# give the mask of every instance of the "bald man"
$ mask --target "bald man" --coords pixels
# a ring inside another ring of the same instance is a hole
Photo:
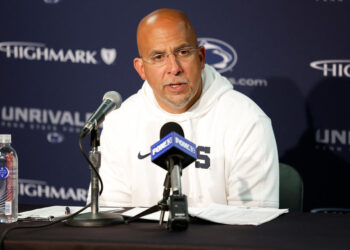
[[[159,9],[149,14],[140,21],[137,31],[137,42],[139,57],[134,59],[134,67],[144,82],[140,90],[124,102],[120,109],[114,111],[107,116],[101,136],[101,147],[102,157],[100,174],[104,182],[104,191],[100,198],[100,204],[112,206],[154,206],[162,197],[163,187],[166,171],[150,161],[150,146],[159,140],[159,131],[164,124],[170,121],[180,124],[184,131],[185,137],[196,144],[198,159],[182,171],[182,192],[187,195],[189,207],[203,207],[213,203],[241,206],[268,207],[279,207],[279,183],[278,158],[275,140],[270,120],[252,100],[233,89],[232,84],[210,66],[205,64],[205,47],[197,47],[197,39],[192,23],[183,12],[171,9]]]

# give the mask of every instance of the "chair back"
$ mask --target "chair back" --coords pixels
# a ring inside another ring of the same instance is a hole
[[[280,208],[289,208],[289,211],[303,211],[303,181],[297,170],[289,165],[282,163],[279,164],[280,176],[280,185],[279,194]]]

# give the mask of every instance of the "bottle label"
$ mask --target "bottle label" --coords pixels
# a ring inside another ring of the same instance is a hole
[[[6,167],[2,166],[0,168],[0,179],[6,179],[8,177],[9,173],[8,169]]]
[[[12,202],[6,201],[5,204],[5,215],[12,215]]]
[[[13,155],[10,153],[6,153],[6,159],[8,171],[10,176],[7,178],[6,183],[6,193],[7,195],[6,200],[12,202],[14,198],[14,182],[13,178],[14,176],[13,159]]]

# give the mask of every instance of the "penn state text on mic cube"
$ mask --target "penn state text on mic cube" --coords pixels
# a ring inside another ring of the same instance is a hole
[[[168,157],[174,156],[180,159],[182,163],[182,168],[184,168],[190,164],[197,159],[196,145],[175,132],[171,132],[159,141],[151,146],[151,161],[161,167],[168,171],[166,162]]]
[[[81,132],[80,136],[83,137],[87,135],[95,126],[99,126],[104,120],[106,115],[110,112],[115,109],[118,109],[121,105],[122,101],[122,97],[121,96],[118,92],[114,91],[110,91],[105,93],[102,104],[99,107],[90,117],[81,131]]]
[[[0,136],[0,223],[9,223],[16,222],[18,217],[18,160],[17,153],[11,145],[11,134],[4,134]]]

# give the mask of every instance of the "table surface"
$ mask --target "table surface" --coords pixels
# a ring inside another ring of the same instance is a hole
[[[350,214],[322,214],[300,213],[289,213],[282,215],[274,220],[258,226],[245,226],[223,225],[197,220],[190,224],[186,231],[178,232],[169,232],[163,227],[159,226],[157,222],[139,221],[128,224],[124,224],[93,228],[71,227],[61,223],[46,228],[34,229],[19,229],[10,232],[4,243],[5,249],[122,249],[221,249],[225,248],[240,249],[350,249]],[[19,222],[11,224],[0,224],[0,231],[4,232],[5,228],[17,225],[37,225],[42,222]]]

